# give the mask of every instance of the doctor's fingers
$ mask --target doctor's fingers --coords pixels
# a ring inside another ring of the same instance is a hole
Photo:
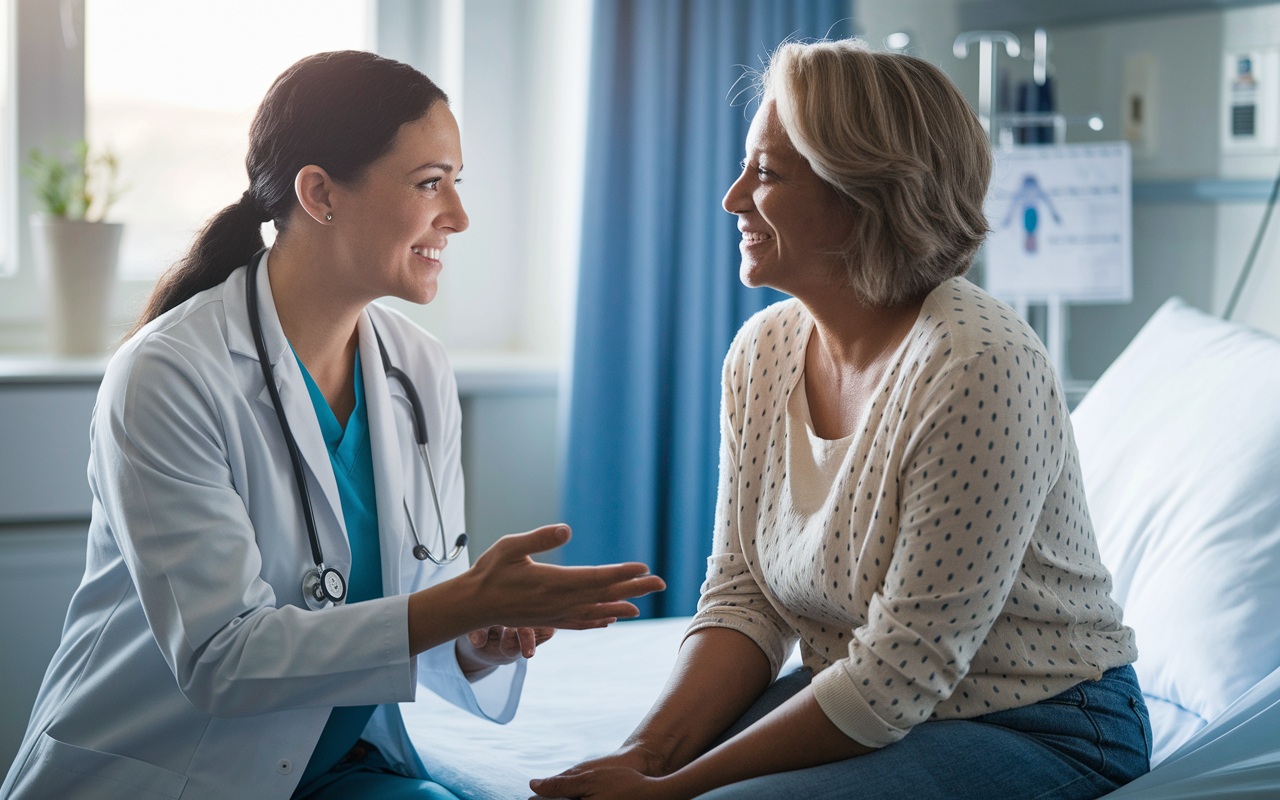
[[[547,626],[518,627],[522,654],[527,658],[535,654],[536,648],[554,636],[556,628]]]
[[[509,628],[504,629],[499,644],[499,653],[505,658],[514,658],[522,654],[523,650],[523,643],[522,628]]]
[[[635,597],[665,589],[665,583],[660,577],[650,574],[646,565],[638,563],[628,563],[602,566],[581,566],[569,567],[539,564],[540,577],[544,582],[556,584],[564,591],[597,592],[602,593],[593,599],[600,601]]]
[[[566,543],[572,537],[569,527],[563,524],[546,526],[525,533],[511,534],[502,537],[490,547],[489,551],[508,557],[522,558],[554,549]]]
[[[494,625],[487,628],[473,631],[469,635],[470,642],[474,648],[479,649],[484,648],[488,642],[501,637],[505,628],[500,625]]]
[[[474,631],[468,634],[471,645],[478,650],[486,650],[507,659],[513,659],[519,655],[531,656],[537,644],[547,639],[554,632],[554,628],[521,628],[492,625],[487,628]],[[540,637],[537,632],[547,632],[552,632]]]
[[[576,589],[564,587],[557,589],[551,583],[547,587],[555,592],[553,598],[547,598],[552,602],[560,604],[564,616],[576,615],[576,619],[628,618],[639,615],[635,605],[624,601],[660,590],[665,586],[658,577],[649,576],[643,579],[635,579],[601,587],[593,586]],[[558,621],[553,625],[562,628],[567,626]],[[588,610],[590,616],[582,616]]]
[[[662,591],[666,588],[665,580],[655,575],[642,575],[636,577],[596,584],[587,589],[588,595],[593,602],[610,602],[640,597],[652,593]]]
[[[514,629],[517,637],[516,643],[519,653],[526,658],[530,658],[535,654],[536,648],[536,640],[534,632],[532,628],[524,627]]]
[[[639,615],[639,609],[629,602],[615,602],[613,603],[588,603],[570,607],[556,620],[555,627],[563,629],[583,629],[604,627],[620,619],[632,618]]]

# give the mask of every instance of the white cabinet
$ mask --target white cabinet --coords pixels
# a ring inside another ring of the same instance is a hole
[[[45,669],[57,645],[70,598],[82,576],[91,499],[86,476],[89,448],[88,426],[102,373],[102,362],[23,359],[0,359],[0,585],[5,587],[5,613],[0,616],[0,671],[0,763],[6,771],[18,748]]]
[[[0,619],[0,634],[7,645],[0,650],[0,772],[6,772],[20,745],[32,707],[47,665],[58,644],[69,601],[83,574],[88,521],[50,523],[21,525],[0,524],[0,585],[4,585],[6,611]]]

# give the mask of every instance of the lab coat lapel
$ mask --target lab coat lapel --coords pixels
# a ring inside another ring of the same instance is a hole
[[[319,502],[312,492],[313,512],[316,516],[318,533],[328,566],[335,566],[345,573],[349,568],[351,559],[339,494],[328,450],[301,371],[281,327],[271,291],[268,273],[268,253],[264,255],[256,276],[259,296],[259,311],[266,351],[272,362],[274,376],[284,412],[292,431],[305,466],[320,487],[324,502]],[[326,509],[337,525],[341,537],[326,536],[327,526],[320,523]],[[265,385],[256,398],[272,410],[273,404],[269,390]],[[246,314],[244,283],[247,271],[241,273],[239,298]],[[250,332],[248,342],[253,360],[259,359]],[[248,331],[249,325],[246,315],[243,320],[235,320],[236,326]]]
[[[381,550],[384,594],[389,596],[401,593],[402,561],[406,549],[405,539],[404,478],[400,442],[403,435],[397,428],[394,404],[369,312],[367,308],[359,320],[358,329],[364,391],[370,433]],[[389,331],[384,330],[384,343],[390,342]]]

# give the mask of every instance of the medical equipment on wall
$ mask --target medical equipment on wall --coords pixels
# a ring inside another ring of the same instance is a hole
[[[1275,152],[1277,145],[1278,112],[1277,101],[1280,97],[1280,52],[1275,47],[1225,52],[1223,61],[1222,108],[1220,127],[1223,152],[1229,154],[1254,154],[1263,155]]]
[[[250,259],[246,281],[246,293],[249,319],[263,375],[288,448],[301,500],[315,567],[305,571],[302,582],[303,594],[308,606],[315,611],[329,603],[340,605],[345,599],[347,591],[346,579],[339,570],[325,565],[298,446],[285,415],[266,349],[259,312],[257,285],[257,270],[265,250],[261,250]],[[444,521],[439,502],[437,486],[427,446],[427,432],[424,413],[420,399],[411,381],[405,373],[392,365],[380,335],[374,330],[387,379],[395,378],[400,382],[411,408],[417,447],[426,468],[442,544],[447,544]],[[442,556],[436,556],[422,543],[406,498],[404,506],[415,543],[412,553],[420,561],[429,560],[438,565],[448,564],[456,560],[465,549],[468,538],[464,532],[458,536],[453,547]]]

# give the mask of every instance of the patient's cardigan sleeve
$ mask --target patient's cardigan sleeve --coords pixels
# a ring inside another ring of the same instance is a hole
[[[751,571],[752,566],[742,549],[738,526],[739,513],[746,502],[758,502],[759,496],[748,483],[740,491],[742,439],[745,419],[742,415],[746,406],[740,396],[740,376],[744,371],[749,330],[752,326],[748,323],[736,337],[724,362],[722,386],[720,464],[713,548],[696,616],[685,636],[704,628],[721,627],[736,630],[753,640],[766,655],[775,679],[796,640],[796,634],[761,589]]]

